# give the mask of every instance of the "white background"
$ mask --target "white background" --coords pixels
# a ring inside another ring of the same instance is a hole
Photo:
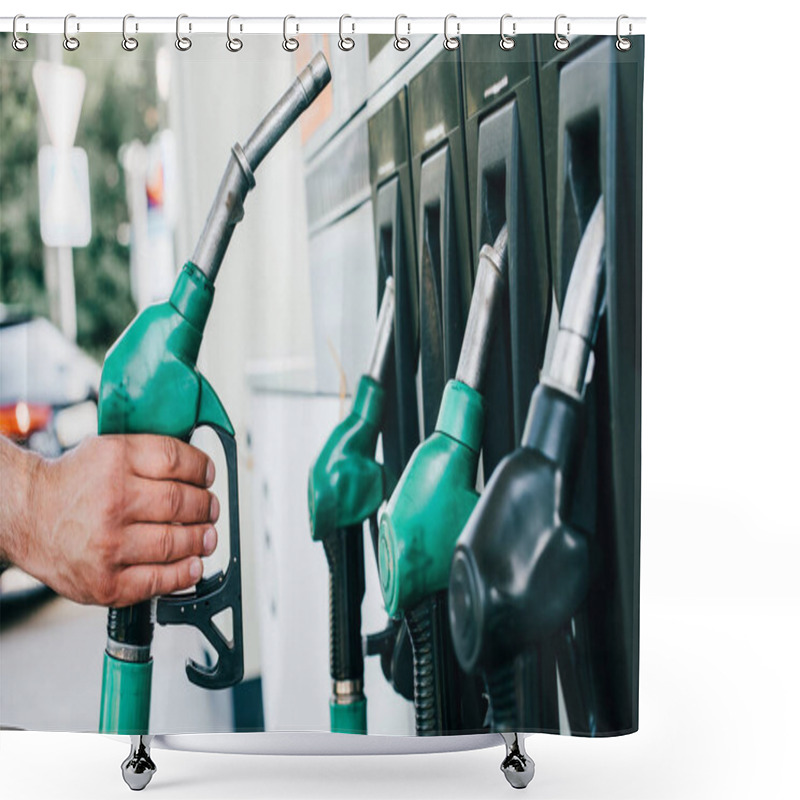
[[[89,0],[77,5],[31,1],[15,10],[32,15],[176,15],[182,12],[210,15],[396,15],[557,15],[587,16],[646,15],[644,154],[644,279],[640,732],[627,738],[593,741],[534,735],[527,744],[537,763],[537,777],[526,792],[538,798],[797,798],[800,791],[796,762],[799,738],[800,524],[797,511],[800,429],[797,423],[797,307],[800,296],[800,262],[797,245],[798,210],[797,56],[800,31],[797,6],[762,2],[741,13],[739,4],[720,4],[717,14],[688,2],[613,5],[608,2],[552,4],[415,1],[396,6],[349,0],[346,7],[302,0],[273,5],[237,0],[236,8],[214,3],[131,0],[130,5]],[[154,798],[360,797],[467,798],[511,795],[498,769],[500,749],[470,753],[405,757],[285,758],[155,752],[160,771],[146,793]],[[129,798],[117,768],[127,748],[118,741],[91,735],[6,733],[0,734],[0,784],[4,798]]]

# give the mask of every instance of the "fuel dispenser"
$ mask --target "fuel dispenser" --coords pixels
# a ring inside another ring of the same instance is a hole
[[[162,625],[186,624],[198,627],[216,652],[216,663],[211,667],[188,660],[185,670],[190,681],[206,689],[228,688],[242,679],[243,667],[242,624],[236,449],[233,427],[215,391],[197,369],[196,361],[213,298],[215,280],[236,225],[242,220],[244,198],[255,185],[254,172],[269,151],[330,81],[330,71],[323,55],[317,54],[257,127],[244,146],[236,144],[191,260],[184,265],[168,301],[153,305],[141,312],[109,351],[104,362],[98,403],[99,433],[158,433],[188,440],[196,427],[210,426],[220,438],[225,452],[229,487],[230,557],[225,571],[203,579],[191,593],[162,597],[155,601],[109,610],[99,731],[132,735],[131,753],[122,766],[123,777],[132,789],[144,789],[156,769],[149,754],[148,732],[152,667],[151,646],[155,619]],[[229,608],[233,616],[233,638],[229,642],[214,622],[214,616]]]
[[[550,37],[537,37],[541,53],[548,55],[539,72],[544,140],[553,144],[545,153],[545,175],[556,316],[564,312],[572,265],[585,227],[600,194],[606,199],[605,310],[597,335],[593,375],[585,399],[585,433],[574,483],[572,521],[591,535],[593,562],[587,601],[575,623],[578,637],[585,640],[586,657],[598,688],[597,726],[607,730],[636,730],[638,714],[638,648],[640,493],[641,389],[641,182],[642,139],[641,114],[644,44],[623,54],[605,37],[579,37],[561,54],[553,49]]]
[[[552,318],[540,384],[534,391],[521,448],[498,467],[457,545],[450,582],[451,630],[461,666],[484,674],[491,697],[494,730],[558,730],[557,720],[545,711],[545,690],[557,668],[570,733],[590,736],[599,730],[633,730],[636,726],[636,636],[638,597],[637,559],[639,526],[640,290],[640,196],[635,179],[641,159],[641,131],[633,124],[641,91],[641,64],[636,57],[624,62],[608,40],[587,38],[574,40],[568,52],[555,53],[539,66],[543,139],[551,144],[544,152],[553,292]],[[539,37],[540,53],[552,51],[550,37]],[[520,578],[513,588],[506,583],[511,569]]]

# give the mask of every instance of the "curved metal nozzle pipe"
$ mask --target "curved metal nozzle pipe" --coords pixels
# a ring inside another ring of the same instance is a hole
[[[564,302],[552,357],[548,371],[542,375],[541,382],[578,399],[583,398],[588,375],[589,365],[605,291],[604,249],[605,241],[605,222],[603,197],[601,194],[582,237],[575,259]]]
[[[331,77],[330,69],[322,53],[317,53],[261,122],[242,148],[239,144],[233,144],[231,156],[191,260],[205,275],[209,281],[214,282],[234,229],[244,214],[243,204],[246,195],[255,185],[254,172],[266,155],[298,118],[310,105],[330,81]]]
[[[373,342],[373,347],[367,371],[367,375],[378,383],[382,384],[391,346],[393,335],[395,308],[395,289],[393,277],[389,276],[386,281],[383,295],[377,319],[375,336]]]
[[[484,377],[496,315],[496,310],[506,282],[508,236],[507,225],[504,224],[493,245],[485,245],[481,248],[475,286],[472,296],[470,308],[455,378],[459,382],[479,391]]]

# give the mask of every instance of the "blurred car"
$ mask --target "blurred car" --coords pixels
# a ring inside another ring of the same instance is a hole
[[[100,376],[99,365],[48,320],[12,310],[0,304],[0,433],[24,447],[48,457],[55,457],[79,443],[86,436],[97,432],[97,400]],[[0,601],[4,604],[32,599],[47,591],[45,586],[16,567],[11,567],[0,574]]]

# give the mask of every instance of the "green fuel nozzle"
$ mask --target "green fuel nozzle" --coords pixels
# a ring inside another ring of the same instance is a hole
[[[360,378],[350,413],[332,432],[310,470],[308,488],[308,499],[312,538],[321,542],[338,529],[361,523],[374,513],[384,498],[384,479],[382,466],[375,461],[375,455],[385,400],[385,394],[382,384],[393,337],[393,325],[395,309],[394,279],[390,277],[386,282],[377,321],[373,348],[367,372]]]
[[[395,307],[394,279],[389,276],[384,288],[368,370],[360,379],[350,413],[332,432],[309,473],[308,500],[312,539],[323,543],[329,568],[330,636],[330,670],[332,682],[330,709],[332,732],[366,733],[366,700],[363,690],[364,665],[361,631],[361,605],[365,591],[363,523],[376,512],[385,495],[384,467],[374,460],[385,401],[385,393],[382,384],[392,342]]]
[[[482,672],[489,688],[493,729],[505,731],[528,730],[538,725],[537,709],[527,709],[515,684],[514,660],[564,628],[577,612],[589,588],[589,546],[585,535],[565,522],[582,422],[585,387],[591,376],[592,352],[604,298],[605,278],[603,255],[605,235],[603,200],[601,196],[584,231],[571,274],[550,361],[532,395],[522,446],[499,464],[459,538],[450,574],[449,599],[452,638],[460,666],[469,673]],[[563,683],[568,667],[583,680],[574,634],[568,632],[558,667]],[[571,730],[592,733],[592,713],[582,713],[578,724],[569,709]],[[585,684],[579,694],[585,705],[592,688]]]
[[[448,584],[450,566],[455,542],[479,498],[475,488],[484,422],[484,402],[480,389],[483,380],[497,311],[506,284],[507,232],[505,225],[494,243],[481,248],[478,270],[455,379],[448,382],[444,391],[435,430],[414,452],[380,518],[379,543],[379,572],[385,607],[390,616],[404,616],[409,627],[414,651],[415,697],[418,734],[434,734],[461,728],[464,719],[452,710],[459,706],[457,676],[448,661],[450,649],[445,592]]]
[[[415,450],[398,483],[380,520],[379,553],[381,585],[387,612],[392,616],[399,615],[426,596],[447,586],[450,561],[455,541],[478,498],[475,487],[484,419],[484,401],[480,393],[497,307],[505,286],[507,232],[505,226],[493,246],[486,245],[481,249],[478,271],[455,380],[449,381],[445,388],[434,433]]]
[[[212,667],[188,659],[186,667],[187,678],[203,688],[225,688],[241,680],[243,669],[242,622],[236,446],[233,427],[213,388],[197,369],[196,362],[214,293],[214,282],[236,224],[242,219],[244,197],[255,184],[253,173],[269,151],[329,82],[331,73],[323,55],[317,54],[265,117],[243,147],[236,144],[191,260],[183,266],[169,300],[143,309],[108,352],[104,363],[98,402],[98,433],[154,433],[188,439],[196,428],[209,425],[218,435],[224,448],[228,474],[230,553],[226,570],[201,580],[192,593],[163,597],[155,601],[109,610],[100,717],[100,732],[139,734],[148,733],[152,668],[151,647],[154,624],[191,624],[201,631],[217,655]],[[231,608],[233,620],[233,640],[228,640],[213,621],[214,615]]]

